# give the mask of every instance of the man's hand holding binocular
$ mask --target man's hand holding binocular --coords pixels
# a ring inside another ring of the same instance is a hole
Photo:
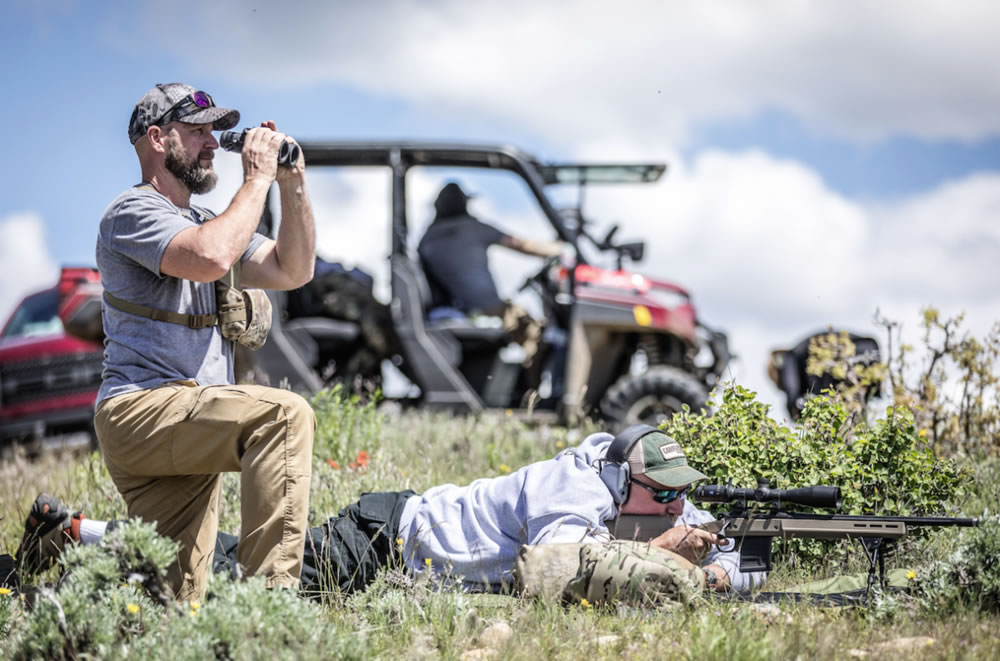
[[[260,127],[249,129],[239,136],[239,141],[227,140],[225,134],[221,141],[224,149],[241,152],[245,180],[250,180],[256,177],[262,178],[269,182],[276,181],[281,185],[287,183],[301,181],[305,165],[300,148],[293,138],[278,131],[275,122],[269,120],[261,123]],[[283,161],[289,161],[288,165],[278,165]]]

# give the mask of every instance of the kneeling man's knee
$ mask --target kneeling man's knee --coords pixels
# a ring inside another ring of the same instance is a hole
[[[287,417],[288,435],[286,439],[286,446],[289,452],[303,458],[306,463],[311,465],[311,456],[316,423],[314,411],[308,401],[298,394],[288,391],[282,391],[280,402],[285,415]]]

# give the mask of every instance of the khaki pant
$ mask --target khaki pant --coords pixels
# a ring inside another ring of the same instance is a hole
[[[202,599],[217,535],[222,472],[241,471],[241,531],[238,560],[247,575],[265,575],[269,586],[298,586],[307,524],[312,446],[316,418],[306,400],[290,391],[260,386],[201,386],[185,381],[106,399],[97,406],[95,424],[100,446],[112,479],[127,502],[129,516],[157,522],[158,532],[181,543],[177,562],[168,569],[168,581],[179,600]]]

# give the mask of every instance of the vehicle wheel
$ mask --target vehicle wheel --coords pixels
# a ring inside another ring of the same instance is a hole
[[[618,379],[607,391],[601,402],[601,412],[609,422],[622,426],[641,422],[655,426],[660,425],[686,404],[695,412],[704,409],[708,395],[705,386],[692,375],[677,368],[662,365],[652,367],[642,374],[634,376],[626,374]]]

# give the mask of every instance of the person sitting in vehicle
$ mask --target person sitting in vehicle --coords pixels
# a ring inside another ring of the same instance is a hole
[[[435,201],[435,217],[419,243],[418,252],[423,270],[439,304],[455,308],[469,315],[478,314],[502,317],[504,329],[525,349],[525,365],[530,365],[541,335],[541,325],[522,307],[508,300],[501,299],[489,267],[487,251],[490,246],[499,245],[525,254],[543,257],[557,257],[563,253],[563,245],[558,242],[541,242],[512,236],[470,215],[467,206],[470,196],[455,182],[448,182],[440,191]]]
[[[621,514],[663,517],[667,530],[650,541],[649,546],[678,554],[689,576],[696,572],[697,583],[720,591],[730,589],[741,591],[763,584],[765,574],[740,572],[739,552],[718,547],[727,541],[699,527],[716,518],[685,499],[691,483],[707,477],[689,465],[679,444],[662,432],[647,425],[632,425],[616,437],[606,433],[591,434],[577,447],[564,450],[551,459],[534,463],[506,475],[476,480],[465,486],[446,484],[430,488],[418,496],[414,491],[368,493],[307,534],[301,588],[309,594],[337,588],[346,592],[365,588],[382,567],[403,565],[411,577],[427,573],[448,578],[470,591],[502,591],[514,585],[514,572],[522,545],[574,544],[610,542],[610,527]],[[97,543],[110,524],[72,513],[56,499],[44,494],[37,498],[28,518],[18,560],[24,573],[48,567],[67,542]],[[231,571],[235,563],[238,537],[219,533],[214,564],[217,571]]]
[[[770,379],[786,396],[786,406],[791,419],[798,420],[808,397],[816,395],[827,389],[836,388],[845,382],[845,379],[835,377],[829,370],[819,375],[809,373],[807,369],[811,348],[819,342],[836,343],[839,335],[845,335],[847,340],[853,345],[853,355],[847,358],[848,365],[870,366],[881,361],[879,346],[874,338],[831,329],[810,335],[791,349],[772,351],[769,359],[768,372]],[[880,388],[878,383],[863,389],[862,395],[866,401],[879,394]]]

